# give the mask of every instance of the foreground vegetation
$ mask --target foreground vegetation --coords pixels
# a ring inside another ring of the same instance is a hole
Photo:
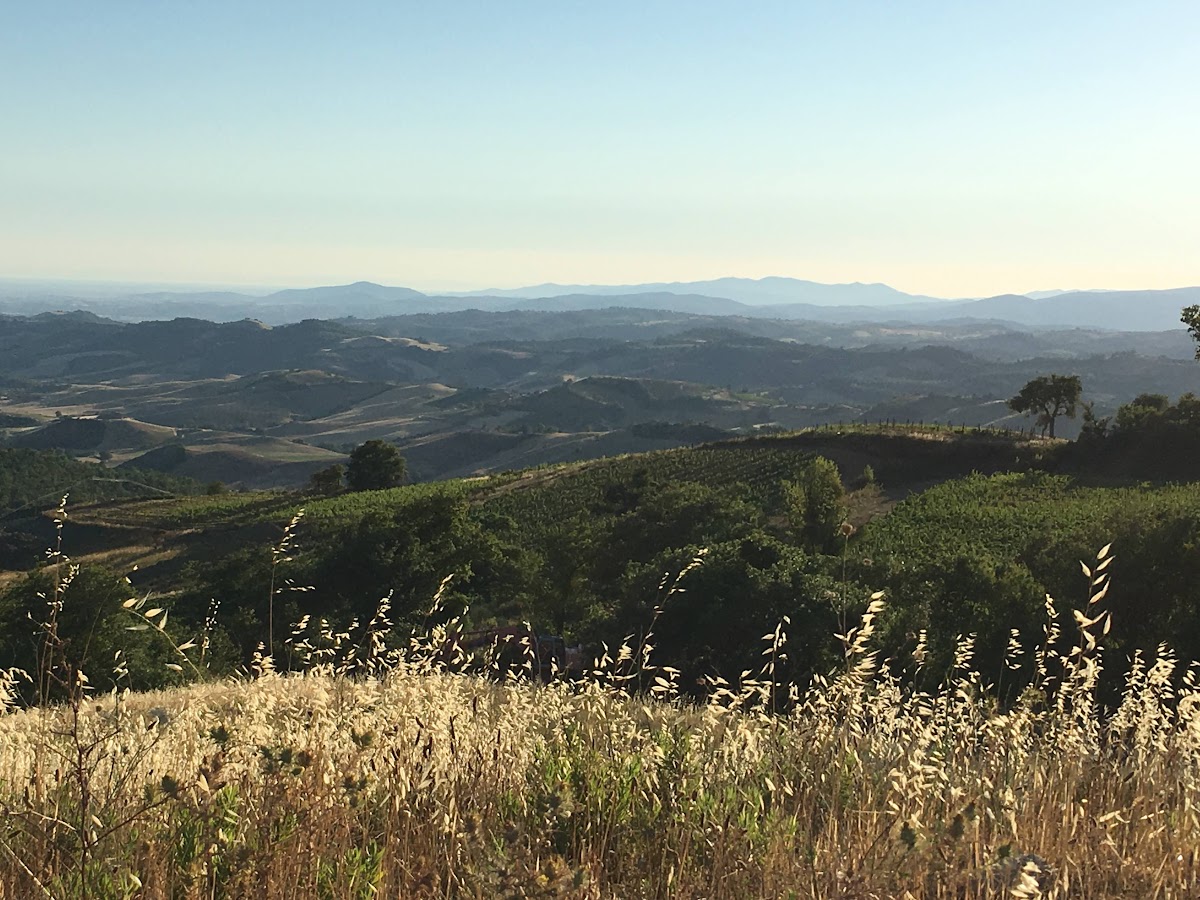
[[[1174,661],[1200,658],[1195,548],[1200,545],[1200,485],[1111,483],[1103,468],[1144,446],[1117,417],[1074,446],[961,433],[794,435],[457,481],[305,499],[272,492],[139,501],[82,510],[83,532],[124,527],[140,541],[157,527],[198,543],[195,561],[176,565],[177,589],[156,594],[92,562],[77,566],[63,552],[74,533],[65,504],[55,514],[56,542],[43,567],[0,591],[0,891],[0,898],[376,897],[1191,897],[1200,889],[1200,687],[1197,666]],[[594,664],[543,684],[529,678],[539,668],[520,645],[466,659],[457,634],[523,620],[582,644]],[[1190,399],[1173,406],[1148,396],[1131,406],[1159,450],[1192,435]],[[1077,465],[1081,452],[1104,464],[1091,472]]]
[[[444,628],[388,651],[386,605],[363,641],[293,632],[306,671],[281,677],[261,658],[254,676],[149,695],[90,695],[75,670],[50,665],[49,675],[67,691],[68,702],[0,717],[0,897],[174,898],[247,897],[558,897],[1137,898],[1194,896],[1200,885],[1200,684],[1164,649],[1153,659],[1135,659],[1117,708],[1103,712],[1097,702],[1109,556],[1087,563],[1092,594],[1072,624],[1049,603],[1041,648],[1008,647],[1007,666],[1033,659],[1033,674],[1019,702],[1003,708],[972,664],[973,640],[959,640],[952,669],[934,690],[923,692],[898,673],[927,661],[923,639],[908,660],[883,661],[872,648],[883,598],[873,597],[859,623],[840,637],[843,657],[833,674],[800,686],[777,678],[789,648],[787,621],[763,637],[761,668],[731,683],[713,678],[698,702],[680,698],[677,670],[656,664],[649,642],[612,651],[582,679],[544,684],[460,674],[438,649],[448,633]],[[129,617],[156,623],[162,611],[128,608]],[[1059,629],[1072,632],[1072,650],[1057,652]]]
[[[177,641],[208,627],[210,671],[230,675],[285,638],[286,624],[307,616],[340,631],[363,627],[384,595],[402,632],[429,626],[428,601],[449,574],[441,617],[464,616],[468,630],[526,623],[597,655],[603,646],[638,640],[653,621],[660,661],[681,670],[681,683],[755,668],[757,638],[787,615],[798,625],[783,674],[800,682],[835,665],[840,649],[831,637],[877,588],[895,599],[880,622],[879,646],[888,657],[903,658],[925,631],[930,659],[921,686],[930,689],[951,665],[958,635],[977,634],[977,667],[1009,703],[1030,668],[1006,675],[1002,662],[1013,629],[1025,643],[1039,639],[1045,594],[1079,602],[1076,560],[1110,540],[1121,549],[1112,604],[1124,626],[1109,644],[1123,659],[1167,641],[1186,659],[1200,658],[1200,629],[1192,612],[1200,603],[1200,485],[1110,479],[1078,463],[1081,455],[1107,467],[1129,449],[1123,430],[1076,444],[946,430],[819,432],[744,440],[461,480],[304,498],[272,491],[136,501],[69,509],[64,531],[69,549],[83,542],[89,555],[72,587],[79,602],[60,624],[78,664],[104,678],[114,651],[126,650],[131,686],[144,691],[182,680],[161,666],[162,647],[154,641],[129,642],[121,606],[132,590],[122,577],[136,561],[149,560],[133,577],[133,588],[170,612],[169,630]],[[45,568],[0,584],[0,658],[29,669],[37,665],[28,624],[50,582]],[[663,573],[681,570],[703,548],[707,564],[692,574],[687,593],[665,604]],[[44,557],[49,519],[27,536],[29,565]],[[1116,702],[1120,679],[1105,676],[1104,701]],[[1178,437],[1166,432],[1154,436],[1161,457]],[[288,670],[295,661],[276,652],[278,668]]]

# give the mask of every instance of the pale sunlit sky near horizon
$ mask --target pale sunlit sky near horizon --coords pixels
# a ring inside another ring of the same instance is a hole
[[[1200,3],[1176,2],[662,2],[206,3],[12,2],[0,7],[0,276],[299,286],[369,280],[430,290],[505,287],[542,282],[609,283],[782,275],[827,282],[880,281],[916,294],[973,296],[1051,288],[1162,288],[1200,284]]]

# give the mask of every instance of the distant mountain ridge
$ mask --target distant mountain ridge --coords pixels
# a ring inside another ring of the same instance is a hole
[[[446,293],[446,296],[469,297],[496,297],[534,299],[571,295],[611,296],[665,293],[719,297],[750,305],[769,305],[801,303],[822,306],[848,305],[881,306],[926,301],[938,302],[940,298],[909,294],[879,283],[828,284],[786,277],[770,276],[758,279],[729,277],[712,280],[688,282],[666,282],[624,285],[562,285],[551,283],[512,289],[490,289],[483,291]]]
[[[114,319],[128,321],[186,318],[233,321],[254,317],[274,326],[311,319],[449,313],[469,309],[488,311],[569,311],[620,307],[708,315],[782,319],[830,323],[893,323],[916,324],[960,321],[1000,322],[1025,328],[1051,329],[1080,328],[1119,331],[1158,331],[1180,329],[1179,313],[1184,306],[1200,303],[1200,287],[1137,291],[1034,292],[1037,296],[1009,294],[979,299],[949,300],[906,294],[882,284],[828,285],[788,278],[726,278],[710,281],[618,286],[564,286],[551,284],[485,293],[431,295],[409,288],[362,281],[353,284],[281,290],[262,296],[226,291],[136,293],[107,297],[6,292],[0,284],[0,313],[27,315],[59,310],[79,310]]]
[[[347,285],[292,289],[286,289],[269,294],[261,299],[266,303],[284,304],[292,302],[348,302],[377,301],[390,302],[426,298],[426,294],[406,287],[386,286],[366,281],[361,281]]]
[[[1114,289],[1092,288],[1090,289],[1059,289],[1041,290],[1025,292],[1023,295],[1032,299],[1046,299],[1051,298],[1065,294],[1088,293],[1109,293]]]
[[[1065,293],[1041,299],[1020,295],[1005,295],[973,301],[954,301],[937,312],[955,311],[957,315],[976,319],[1008,321],[1036,328],[1069,327],[1133,331],[1149,331],[1182,328],[1180,315],[1183,308],[1200,302],[1200,287],[1186,287],[1166,290],[1082,292]],[[939,319],[944,320],[950,316],[940,315]]]

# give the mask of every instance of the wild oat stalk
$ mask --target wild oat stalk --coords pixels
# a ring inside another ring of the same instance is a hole
[[[292,555],[295,551],[295,534],[306,510],[301,507],[284,528],[280,541],[271,548],[270,582],[268,608],[268,631],[266,653],[267,657],[273,657],[274,614],[275,598],[285,588],[276,586],[278,570],[285,563],[292,561]],[[286,586],[290,589],[297,589],[289,581]]]

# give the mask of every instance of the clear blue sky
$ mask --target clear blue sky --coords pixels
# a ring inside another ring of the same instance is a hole
[[[0,5],[0,276],[303,285],[365,279],[426,289],[512,286],[542,281],[619,283],[777,274],[826,281],[883,281],[912,292],[964,296],[1057,287],[1165,287],[1200,283],[1200,2],[1173,2],[609,2],[480,3],[44,2]]]

